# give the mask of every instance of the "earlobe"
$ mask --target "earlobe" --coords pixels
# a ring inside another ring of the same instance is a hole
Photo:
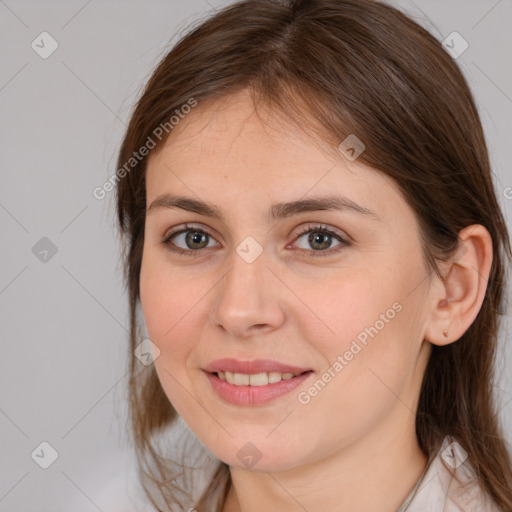
[[[455,342],[466,332],[477,316],[483,303],[492,263],[492,239],[486,228],[480,225],[470,225],[459,232],[459,248],[457,252],[446,264],[447,271],[443,280],[436,277],[437,283],[431,287],[431,305],[430,318],[425,331],[425,338],[433,344],[441,346]]]

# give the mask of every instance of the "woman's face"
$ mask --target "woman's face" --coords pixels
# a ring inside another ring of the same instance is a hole
[[[428,277],[422,258],[417,220],[391,180],[359,162],[324,151],[300,130],[275,117],[256,115],[247,93],[240,93],[226,101],[199,105],[176,126],[166,144],[149,156],[147,172],[147,210],[140,286],[142,307],[149,337],[161,352],[154,362],[159,378],[171,404],[209,450],[229,465],[270,471],[288,469],[323,459],[362,441],[370,446],[414,432],[415,408],[430,346],[422,341],[429,318]],[[306,202],[328,198],[339,200],[324,207]],[[211,212],[198,210],[191,201],[210,204]],[[187,198],[179,207],[164,195]]]

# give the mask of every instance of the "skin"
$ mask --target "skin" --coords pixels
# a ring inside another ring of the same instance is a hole
[[[414,424],[420,386],[432,345],[455,342],[471,324],[481,306],[492,259],[490,236],[482,226],[471,226],[459,233],[464,251],[443,266],[444,280],[427,271],[421,251],[417,219],[394,182],[376,170],[328,150],[295,126],[264,111],[256,113],[247,91],[225,99],[200,104],[175,127],[168,141],[149,156],[146,180],[148,206],[163,193],[179,194],[215,204],[223,213],[224,221],[180,209],[159,207],[147,210],[140,287],[142,308],[149,337],[161,352],[154,363],[165,393],[185,422],[211,452],[230,466],[233,483],[223,512],[350,510],[396,512],[422,473],[428,460],[417,445]],[[266,358],[314,370],[303,387],[267,404],[246,407],[225,403],[212,389],[202,369],[208,363],[223,356],[246,360]],[[377,214],[378,219],[349,210],[305,212],[270,223],[262,217],[273,203],[320,196],[327,194],[342,195]],[[350,346],[353,340],[397,302],[403,307],[307,405],[299,403],[298,391],[308,389]],[[321,224],[351,243],[344,245],[333,236],[318,258],[307,257],[322,252],[299,230]],[[167,246],[161,242],[172,230],[178,231],[186,223],[212,232],[203,245],[186,245],[185,235],[177,235]],[[247,263],[235,250],[248,235],[254,238],[264,251],[253,263]],[[244,465],[236,454],[249,441],[262,457],[252,468]],[[194,253],[190,257],[171,251],[172,244]]]

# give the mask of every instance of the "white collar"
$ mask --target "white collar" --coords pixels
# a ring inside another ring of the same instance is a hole
[[[424,472],[411,492],[397,512],[502,512],[490,497],[481,488],[473,468],[467,458],[467,453],[459,443],[451,436],[446,436],[438,453],[431,457]]]

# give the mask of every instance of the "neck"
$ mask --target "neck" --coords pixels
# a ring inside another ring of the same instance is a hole
[[[418,446],[414,425],[414,415],[405,409],[400,422],[392,421],[371,432],[325,458],[303,466],[280,472],[253,472],[240,468],[231,468],[232,485],[222,512],[258,512],[262,510],[276,510],[287,512],[305,510],[312,512],[329,510],[346,511],[365,511],[396,512],[413,488],[426,466],[427,458]]]

